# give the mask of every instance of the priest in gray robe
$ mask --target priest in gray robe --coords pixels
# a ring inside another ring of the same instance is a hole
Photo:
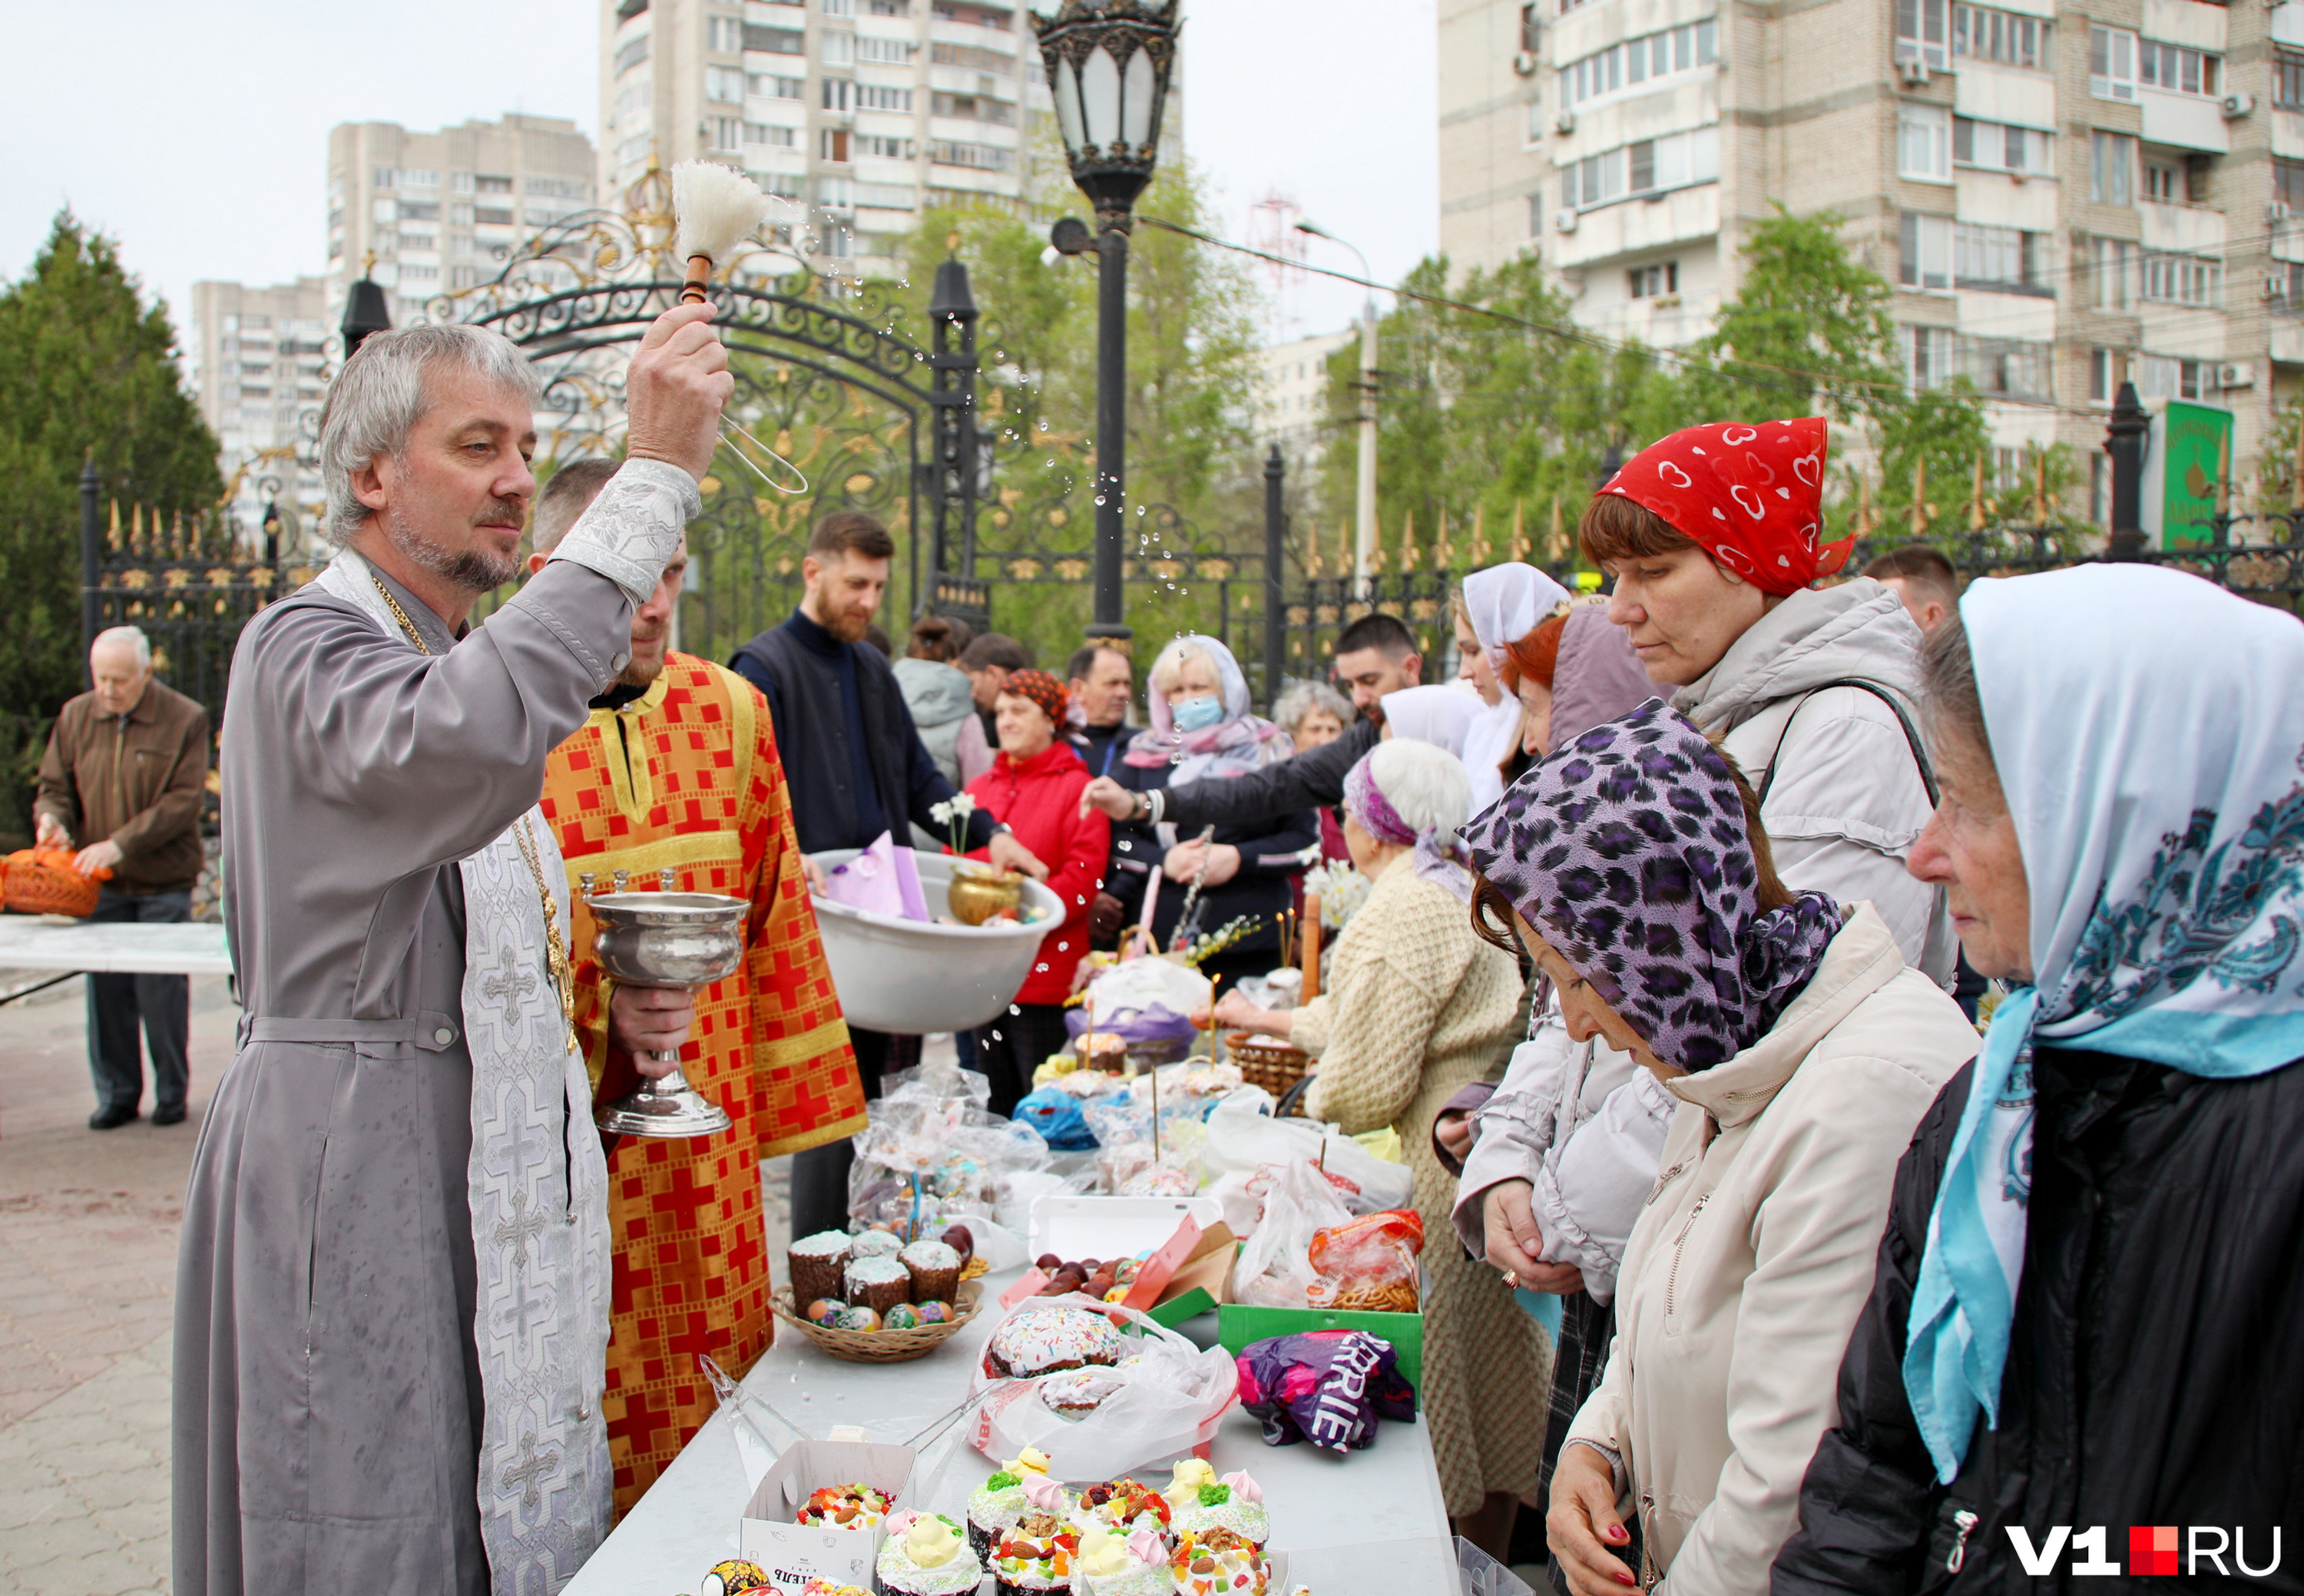
[[[474,598],[513,576],[532,479],[534,374],[509,341],[477,327],[417,327],[370,337],[334,383],[318,439],[336,557],[316,582],[264,611],[245,628],[234,657],[221,754],[225,918],[246,1015],[201,1135],[184,1209],[174,1346],[174,1564],[178,1596],[362,1592],[362,1596],[550,1596],[607,1532],[611,1475],[599,1404],[609,1313],[604,1162],[564,1006],[566,882],[550,828],[535,814],[548,756],[626,664],[631,609],[652,590],[694,513],[732,381],[706,306],[674,308],[653,325],[630,365],[628,459],[535,578],[477,630],[465,624]],[[611,1021],[637,1057],[685,1039],[688,995],[632,990]]]

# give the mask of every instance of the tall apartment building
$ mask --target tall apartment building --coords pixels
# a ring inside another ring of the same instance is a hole
[[[329,133],[326,290],[331,316],[340,316],[348,284],[360,277],[372,252],[374,279],[387,291],[395,326],[419,316],[433,296],[485,281],[500,271],[515,244],[565,216],[594,207],[597,161],[591,142],[570,119],[516,115],[422,133],[382,122],[337,124]]]
[[[1258,391],[1250,420],[1258,444],[1280,443],[1292,470],[1318,460],[1326,441],[1320,431],[1327,401],[1327,361],[1336,349],[1348,345],[1358,346],[1360,335],[1357,327],[1343,331],[1301,337],[1266,346],[1258,351]]]
[[[644,174],[652,157],[665,168],[689,158],[709,158],[747,171],[763,189],[792,202],[776,238],[817,270],[858,276],[890,272],[897,240],[912,229],[924,205],[989,197],[1012,200],[1024,191],[1032,114],[1051,108],[1026,10],[1001,0],[602,0],[600,189],[613,197]]]
[[[1671,346],[1701,335],[1739,284],[1741,242],[1777,201],[1797,214],[1837,211],[1851,247],[1898,287],[1893,308],[1912,381],[1933,386],[1964,374],[1987,396],[2003,470],[2027,442],[2064,441],[2094,466],[2101,519],[2103,416],[2122,378],[2133,376],[2144,395],[2198,399],[2236,412],[2235,474],[2247,477],[2275,405],[2304,360],[2304,7],[2165,0],[2001,0],[1991,7],[1938,0],[1828,0],[1800,6],[1728,6],[1711,0],[1440,0],[1441,242],[1460,268],[1537,250],[1570,293],[1579,321],[1612,335]]]
[[[300,277],[291,284],[258,288],[224,281],[197,281],[192,286],[187,371],[199,411],[220,439],[220,469],[232,491],[229,509],[249,539],[260,539],[266,513],[275,503],[297,529],[316,527],[323,497],[318,473],[297,466],[299,417],[322,402],[325,342],[334,327],[324,278]],[[278,482],[276,497],[267,483]]]

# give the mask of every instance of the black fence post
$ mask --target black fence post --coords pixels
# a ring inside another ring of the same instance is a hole
[[[2110,416],[2105,448],[2112,462],[2111,503],[2107,557],[2115,560],[2134,560],[2143,553],[2145,539],[2141,511],[2141,481],[2150,420],[2132,381],[2122,382]]]
[[[1265,685],[1267,713],[1276,707],[1284,658],[1285,605],[1284,594],[1285,530],[1283,495],[1285,464],[1276,442],[1271,446],[1264,467],[1265,497]]]
[[[99,480],[91,446],[87,450],[79,485],[80,503],[80,615],[82,639],[81,659],[85,676],[89,655],[101,622],[99,590],[103,552],[103,534],[99,516]],[[88,686],[93,687],[92,676],[88,676]]]

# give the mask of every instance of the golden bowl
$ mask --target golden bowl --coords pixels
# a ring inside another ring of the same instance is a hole
[[[972,861],[955,861],[953,878],[947,890],[947,903],[953,916],[965,925],[978,926],[1004,912],[1017,910],[1021,904],[1023,878],[1021,873],[1000,870]]]

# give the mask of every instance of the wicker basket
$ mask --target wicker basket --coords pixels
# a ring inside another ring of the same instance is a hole
[[[1309,1072],[1311,1059],[1305,1052],[1275,1040],[1246,1031],[1229,1031],[1224,1038],[1230,1060],[1239,1068],[1246,1083],[1262,1088],[1277,1099],[1282,1098]]]
[[[885,1363],[908,1361],[926,1355],[974,1319],[982,1290],[977,1281],[963,1281],[956,1291],[953,1305],[955,1316],[950,1321],[908,1329],[865,1331],[835,1329],[812,1322],[795,1308],[789,1287],[774,1293],[770,1301],[774,1313],[835,1359],[858,1363]]]
[[[59,914],[83,919],[94,913],[99,899],[97,879],[80,874],[75,870],[59,867],[29,850],[8,856],[0,865],[4,870],[4,883],[0,887],[7,909],[23,913]]]

